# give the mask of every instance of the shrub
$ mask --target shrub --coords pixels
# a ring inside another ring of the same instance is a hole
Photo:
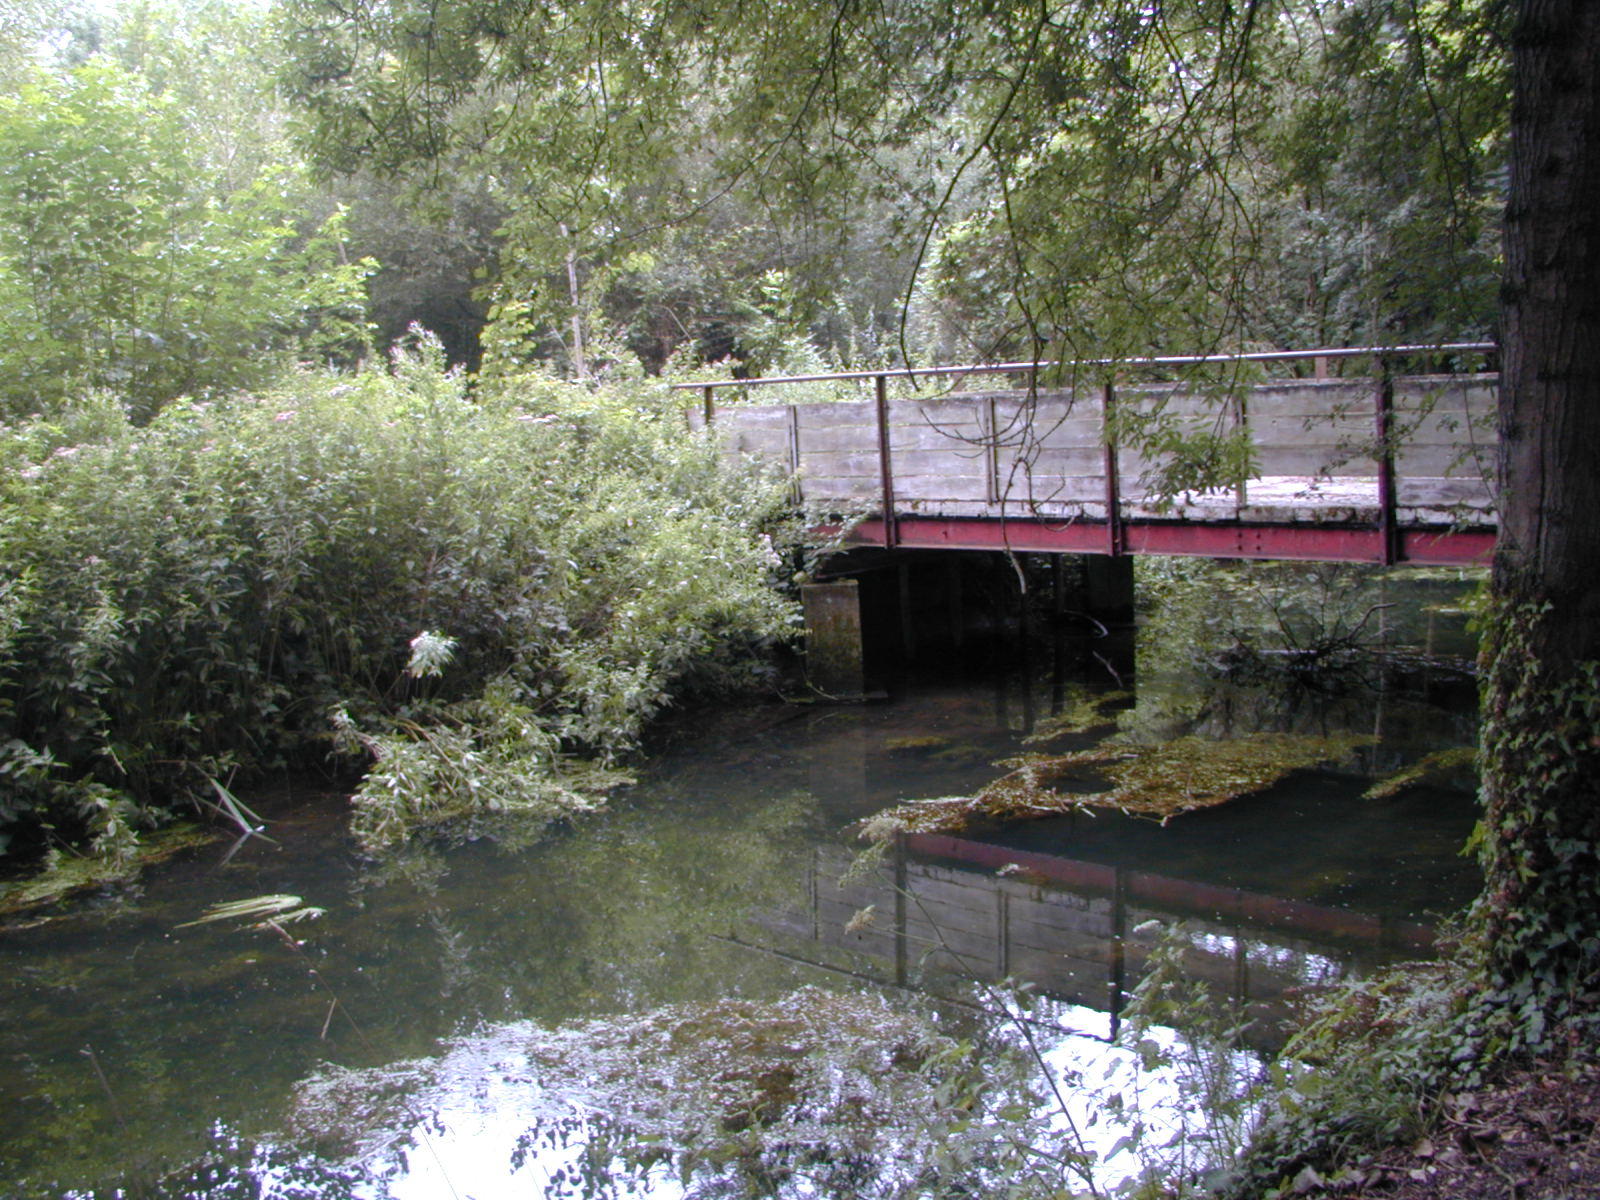
[[[477,755],[503,753],[547,772],[553,796],[562,758],[578,753],[613,760],[633,748],[645,724],[685,684],[749,670],[755,649],[793,628],[792,606],[767,585],[776,562],[768,532],[784,502],[777,481],[724,468],[710,442],[687,434],[676,411],[644,383],[591,391],[530,376],[504,381],[478,402],[426,339],[397,356],[392,370],[346,376],[302,371],[266,395],[167,406],[146,428],[133,427],[109,400],[90,401],[57,418],[0,426],[0,777],[0,828],[41,826],[79,837],[105,814],[109,793],[137,804],[133,825],[203,792],[211,778],[326,754],[335,736],[331,714],[342,713],[341,746],[364,746],[393,764],[398,745],[465,738]]]

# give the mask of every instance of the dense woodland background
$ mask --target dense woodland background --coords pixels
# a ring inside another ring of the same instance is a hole
[[[1509,101],[1503,5],[1471,0],[1059,6],[778,5],[756,18],[682,3],[353,5],[297,0],[279,6],[139,3],[84,9],[32,0],[7,25],[2,310],[15,336],[2,351],[6,409],[19,415],[88,387],[119,388],[146,415],[175,396],[256,383],[277,353],[345,366],[421,324],[441,339],[451,360],[476,370],[485,348],[574,377],[609,370],[679,371],[728,359],[739,373],[914,362],[1472,340],[1494,331]]]

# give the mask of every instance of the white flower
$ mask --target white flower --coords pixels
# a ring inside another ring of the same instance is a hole
[[[413,677],[438,676],[451,660],[457,643],[456,639],[425,629],[410,641],[411,658],[405,670]]]

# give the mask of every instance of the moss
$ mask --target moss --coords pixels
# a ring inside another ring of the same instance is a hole
[[[886,738],[883,744],[884,749],[892,753],[914,753],[946,749],[950,743],[950,738],[939,735],[908,735]]]
[[[1064,755],[1029,755],[1004,763],[1014,769],[974,796],[913,801],[898,806],[863,824],[861,835],[875,840],[896,829],[917,832],[954,832],[979,818],[1006,823],[1102,807],[1164,822],[1175,815],[1220,804],[1266,789],[1296,771],[1338,761],[1374,739],[1369,735],[1345,734],[1320,737],[1260,732],[1221,742],[1189,735],[1151,747],[1131,747],[1114,742]],[[1074,790],[1062,785],[1089,781],[1090,770],[1111,784],[1103,790]]]
[[[219,840],[221,834],[190,824],[179,824],[145,836],[131,857],[125,860],[102,857],[53,854],[38,874],[0,886],[0,917],[22,913],[81,894],[134,880],[144,866],[166,860],[185,850]]]
[[[797,1110],[843,1104],[834,1117],[864,1120],[869,1125],[883,1099],[866,1081],[879,1079],[891,1093],[890,1075],[910,1083],[942,1042],[924,1021],[873,996],[844,994],[808,987],[774,1001],[757,1001],[731,998],[663,1008],[633,1019],[595,1021],[577,1031],[590,1086],[614,1092],[617,1109],[655,1105],[648,1097],[671,1098],[662,1113],[677,1118],[694,1112],[704,1124],[731,1133],[796,1117]],[[573,1069],[567,1050],[535,1045],[529,1054],[544,1067],[556,1073]],[[842,1081],[854,1079],[859,1096],[832,1094]]]
[[[1044,744],[1066,736],[1086,733],[1095,728],[1113,724],[1116,718],[1110,710],[1114,707],[1131,703],[1134,699],[1133,692],[1121,690],[1096,694],[1080,688],[1072,695],[1059,713],[1038,724],[1032,733],[1024,740],[1026,744]]]
[[[1443,778],[1471,775],[1476,766],[1477,752],[1474,747],[1460,746],[1434,752],[1379,780],[1363,794],[1367,799],[1387,799],[1415,786]]]

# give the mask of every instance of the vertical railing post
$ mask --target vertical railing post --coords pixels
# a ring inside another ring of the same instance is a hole
[[[1249,417],[1248,393],[1242,390],[1235,399],[1235,424],[1236,432],[1241,435],[1248,449],[1253,449],[1253,435],[1250,428]],[[1236,484],[1236,500],[1237,508],[1242,510],[1248,503],[1248,477],[1242,474]]]
[[[1124,538],[1120,508],[1120,494],[1118,474],[1118,450],[1114,429],[1115,385],[1109,381],[1104,385],[1102,400],[1102,432],[1104,443],[1104,460],[1107,539],[1107,554],[1116,557],[1124,553]]]
[[[710,428],[714,420],[715,406],[714,387],[708,384],[704,387],[703,396],[703,410],[706,427]]]
[[[787,406],[788,461],[790,473],[792,503],[799,508],[804,502],[803,486],[800,474],[801,459],[799,418],[798,409],[793,403]]]
[[[1394,564],[1398,557],[1398,541],[1393,434],[1393,381],[1388,360],[1381,356],[1377,359],[1378,377],[1375,395],[1375,430],[1377,445],[1376,455],[1380,543],[1380,561],[1386,566]]]
[[[887,392],[887,376],[878,373],[875,377],[875,400],[878,440],[884,546],[890,548],[894,547],[898,540],[895,519],[895,509]]]
[[[999,483],[1000,469],[998,422],[995,397],[987,396],[979,410],[980,434],[984,448],[984,462],[986,501],[989,505],[998,505],[1002,499]]]

